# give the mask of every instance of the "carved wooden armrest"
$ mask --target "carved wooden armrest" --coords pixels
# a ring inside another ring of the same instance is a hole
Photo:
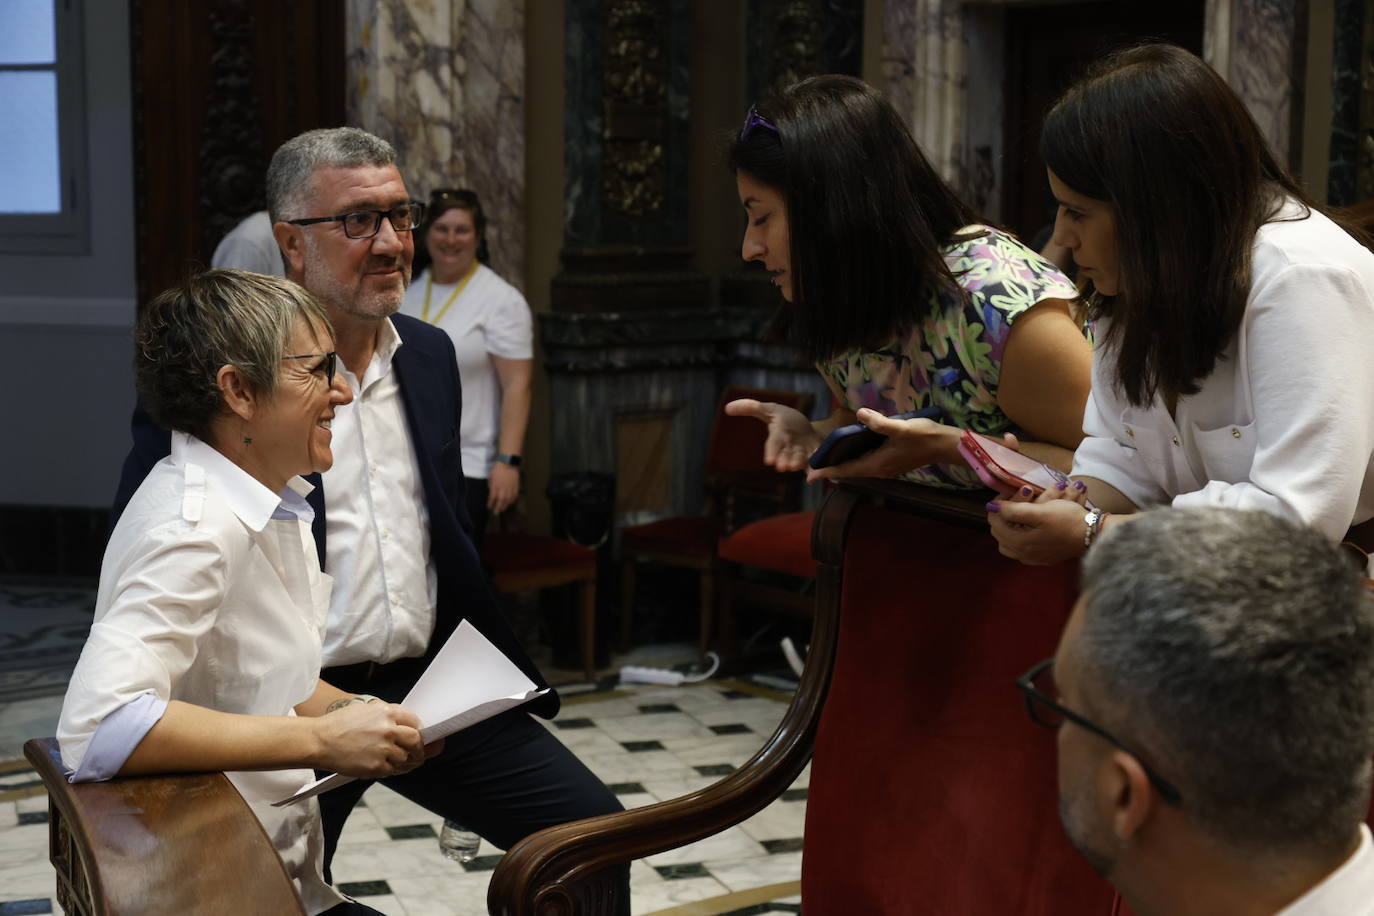
[[[746,764],[723,779],[692,794],[624,812],[577,821],[539,831],[513,846],[498,864],[489,887],[488,911],[501,916],[594,916],[617,913],[620,896],[618,866],[708,837],[739,823],[765,807],[789,787],[809,761],[836,654],[845,541],[854,509],[865,502],[967,525],[984,525],[987,494],[935,490],[897,481],[861,480],[844,482],[829,494],[812,531],[812,551],[818,563],[815,618],[803,676],[791,703],[774,734]]]
[[[47,788],[49,800],[49,857],[57,873],[56,900],[67,913],[94,916],[133,914],[303,913],[293,885],[256,816],[222,772],[119,778],[104,782],[68,784],[55,738],[27,740],[23,750]]]
[[[842,488],[833,491],[820,511],[813,532],[813,552],[818,559],[817,608],[810,649],[801,683],[777,730],[748,762],[725,778],[695,793],[633,810],[565,824],[538,832],[512,847],[497,866],[488,890],[489,912],[506,916],[565,914],[608,914],[617,912],[620,892],[618,866],[708,837],[742,821],[768,805],[793,783],[810,759],[816,729],[828,686],[834,657],[839,610],[840,571],[845,527],[862,494]]]

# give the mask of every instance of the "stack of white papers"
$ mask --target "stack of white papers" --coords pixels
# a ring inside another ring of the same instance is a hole
[[[473,626],[464,619],[456,629],[400,705],[416,714],[423,724],[420,733],[423,741],[428,744],[548,692],[548,688],[538,689],[531,680]],[[302,800],[351,781],[354,777],[332,774],[304,786],[292,796],[272,804],[282,806]]]

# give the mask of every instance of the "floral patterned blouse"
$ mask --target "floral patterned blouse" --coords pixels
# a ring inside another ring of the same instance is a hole
[[[936,405],[945,411],[945,423],[997,438],[1015,426],[997,405],[1000,364],[1012,323],[1024,312],[1046,298],[1073,299],[1079,294],[1073,283],[1053,265],[1012,236],[989,226],[970,226],[960,233],[980,232],[978,236],[951,244],[943,255],[962,292],[949,288],[932,292],[925,315],[912,329],[876,352],[848,352],[816,367],[849,409],[868,408],[890,415]],[[931,465],[909,471],[903,479],[935,487],[975,489],[983,485],[967,466]]]

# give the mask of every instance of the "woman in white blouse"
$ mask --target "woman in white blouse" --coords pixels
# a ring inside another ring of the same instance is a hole
[[[1059,206],[1054,239],[1072,252],[1092,315],[1098,319],[1092,388],[1073,470],[1076,483],[1032,502],[990,502],[988,520],[1004,554],[1044,565],[1084,554],[1101,531],[1153,505],[1214,505],[1263,510],[1316,528],[1335,541],[1374,515],[1374,255],[1312,203],[1274,157],[1240,99],[1208,65],[1180,48],[1156,43],[1113,54],[1068,91],[1047,116],[1040,147]]]
[[[172,449],[139,487],[112,533],[102,566],[94,623],[64,700],[58,732],[62,758],[74,781],[173,771],[223,770],[254,810],[282,858],[308,913],[375,913],[339,895],[321,876],[322,837],[315,799],[282,808],[270,807],[313,779],[312,767],[371,779],[408,771],[425,760],[415,715],[400,707],[345,693],[319,680],[321,640],[332,580],[320,570],[306,496],[312,488],[299,475],[327,470],[332,463],[330,419],[353,398],[336,365],[331,327],[323,308],[307,291],[285,280],[234,270],[215,270],[193,277],[149,303],[138,320],[135,363],[138,388],[153,417],[172,432]]]
[[[462,388],[462,418],[459,436],[463,474],[466,480],[465,507],[474,525],[474,540],[480,547],[488,516],[503,513],[519,496],[522,453],[530,409],[533,361],[531,312],[522,294],[487,266],[486,217],[477,194],[469,189],[433,191],[418,239],[416,265],[420,269],[406,293],[401,311],[445,330],[454,342]]]

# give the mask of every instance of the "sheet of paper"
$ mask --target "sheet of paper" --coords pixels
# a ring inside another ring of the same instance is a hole
[[[469,622],[462,621],[400,705],[415,713],[422,721],[421,736],[426,744],[547,693],[547,688],[540,689]],[[332,774],[306,785],[289,797],[273,803],[277,807],[294,803],[351,781],[354,777]]]

